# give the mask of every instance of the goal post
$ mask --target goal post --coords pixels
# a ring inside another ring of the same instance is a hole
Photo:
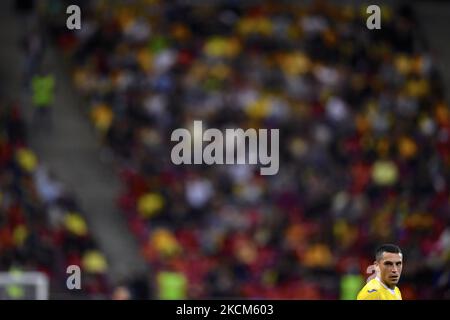
[[[49,296],[49,279],[44,273],[32,271],[33,272],[24,272],[21,271],[17,272],[0,272],[0,300],[48,300]]]

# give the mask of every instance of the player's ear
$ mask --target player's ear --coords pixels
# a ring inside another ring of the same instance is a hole
[[[378,262],[376,262],[375,265],[375,272],[377,276],[379,276],[381,272],[380,270],[380,266]]]
[[[375,265],[374,264],[369,266],[368,267],[366,271],[367,274],[371,274],[370,275],[367,279],[366,282],[368,282],[376,277],[379,274],[377,274]]]

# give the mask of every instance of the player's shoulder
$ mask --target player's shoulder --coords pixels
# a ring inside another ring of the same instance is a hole
[[[368,290],[374,290],[379,291],[379,290],[381,287],[381,283],[375,278],[367,282],[365,286],[363,287],[366,288]]]
[[[373,280],[368,281],[364,287],[361,290],[358,295],[358,299],[360,300],[373,299],[379,296],[380,292],[380,288],[381,286],[379,281],[375,279],[371,279]]]

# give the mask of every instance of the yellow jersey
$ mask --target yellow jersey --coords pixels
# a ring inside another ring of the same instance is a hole
[[[401,292],[397,286],[393,289],[388,288],[385,284],[382,283],[380,279],[376,277],[368,282],[366,284],[357,295],[357,300],[402,300]]]

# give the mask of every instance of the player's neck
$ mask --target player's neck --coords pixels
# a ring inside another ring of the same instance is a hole
[[[391,290],[395,290],[396,285],[395,287],[395,285],[390,285],[386,284],[383,280],[378,277],[375,278],[383,285],[387,288]]]

